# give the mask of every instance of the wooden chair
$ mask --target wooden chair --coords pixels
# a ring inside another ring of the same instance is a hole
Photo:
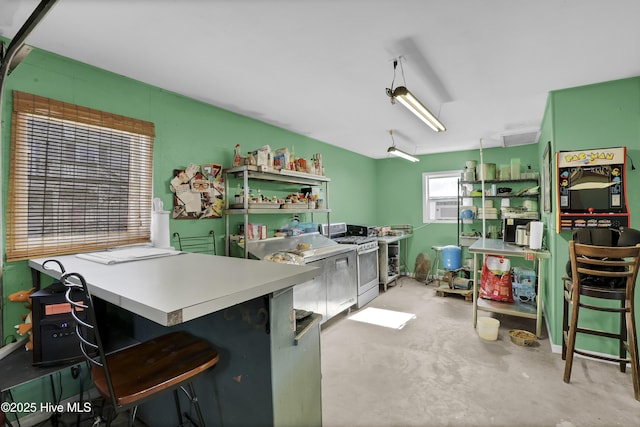
[[[631,365],[633,387],[635,399],[640,401],[640,382],[638,370],[638,348],[635,324],[634,299],[635,287],[640,261],[640,245],[627,247],[596,246],[576,243],[573,239],[569,243],[571,270],[571,279],[565,279],[565,300],[563,326],[563,360],[565,358],[564,381],[570,383],[571,373],[574,353],[593,358],[619,363],[621,372],[625,372],[627,363]],[[578,333],[595,335],[619,340],[620,352],[618,357],[603,355],[575,348],[576,337]],[[581,308],[620,315],[620,329],[617,333],[578,326],[578,321]],[[620,304],[617,308],[598,303],[596,299],[605,300],[619,300]],[[588,302],[583,301],[582,297],[592,297]],[[569,304],[572,305],[569,319]]]
[[[183,237],[178,232],[174,232],[173,237],[177,239],[178,241],[179,250],[182,251],[198,253],[203,253],[217,255],[215,239],[215,233],[211,229],[207,235]]]
[[[134,423],[138,405],[163,393],[173,391],[178,417],[179,425],[183,425],[183,415],[180,408],[178,390],[182,390],[195,408],[199,425],[205,425],[192,382],[197,376],[217,364],[219,357],[218,353],[208,342],[185,331],[174,331],[153,339],[107,354],[106,355],[96,321],[93,301],[83,276],[77,273],[62,274],[61,281],[67,287],[66,298],[71,305],[73,318],[76,322],[76,333],[79,339],[80,349],[91,366],[91,376],[96,388],[104,398],[113,408],[115,415],[121,412],[128,411],[130,427]],[[185,413],[186,418],[192,421],[189,415]],[[153,425],[158,420],[150,420]],[[113,417],[109,417],[108,424]]]

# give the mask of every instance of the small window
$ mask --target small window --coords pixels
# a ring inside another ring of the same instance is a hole
[[[14,102],[7,224],[7,261],[103,249],[114,246],[150,241],[150,226],[152,191],[151,185],[154,126],[150,123],[102,112],[20,92],[14,91]]]
[[[445,172],[423,173],[423,222],[453,222],[457,221],[458,215],[458,191],[460,171],[447,171]]]

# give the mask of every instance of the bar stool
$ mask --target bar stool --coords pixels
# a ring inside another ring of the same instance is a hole
[[[66,298],[71,305],[73,317],[76,323],[76,334],[79,340],[80,348],[91,368],[91,376],[94,384],[107,403],[112,406],[114,414],[127,411],[129,415],[128,422],[131,427],[134,423],[138,405],[163,393],[173,392],[179,424],[183,425],[183,416],[180,406],[178,390],[182,390],[195,408],[200,427],[204,425],[204,420],[192,382],[199,375],[216,365],[219,359],[218,353],[208,342],[185,331],[174,331],[153,339],[107,354],[103,348],[101,338],[97,326],[92,298],[84,279],[79,273],[64,273],[60,280],[67,287]],[[109,416],[108,425],[113,420]]]
[[[435,281],[438,274],[438,269],[439,271],[441,253],[444,246],[431,246],[435,253],[434,260],[432,264],[431,271],[431,280],[427,283],[432,283]]]
[[[574,353],[597,359],[618,362],[621,372],[625,372],[627,362],[631,365],[634,396],[636,400],[640,400],[640,381],[638,371],[638,349],[634,308],[635,285],[640,263],[640,245],[627,247],[596,246],[576,243],[573,239],[569,244],[572,277],[564,279],[563,343],[562,356],[565,361],[564,382],[570,382]],[[619,357],[603,355],[575,348],[576,337],[578,333],[594,335],[618,340],[620,345]],[[586,309],[615,314],[620,316],[620,329],[617,333],[579,326],[578,322],[580,309]],[[598,305],[597,299],[621,301],[619,307]],[[583,301],[581,297],[592,297],[589,303]],[[569,314],[569,303],[572,307]]]

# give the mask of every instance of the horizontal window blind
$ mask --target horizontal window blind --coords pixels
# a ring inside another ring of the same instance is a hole
[[[152,164],[154,132],[153,123],[138,120],[21,92],[15,91],[12,121],[10,178],[8,201],[6,251],[7,261],[91,251],[116,246],[150,241],[152,186]]]

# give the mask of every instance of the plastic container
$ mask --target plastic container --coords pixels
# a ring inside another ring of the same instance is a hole
[[[477,330],[480,337],[485,340],[492,341],[497,340],[500,321],[496,319],[489,317],[477,317]]]
[[[442,257],[443,267],[448,270],[458,270],[461,266],[461,248],[457,246],[453,245],[449,245],[442,248]]]
[[[512,158],[510,162],[511,170],[511,179],[517,180],[521,178],[520,175],[521,175],[520,168],[521,163],[519,158]]]
[[[541,249],[542,245],[543,233],[543,222],[539,221],[533,221],[529,223],[530,228],[530,232],[529,245],[531,249],[537,250]]]
[[[498,179],[503,180],[509,180],[511,177],[510,168],[510,164],[500,164],[498,170]]]
[[[476,168],[477,174],[477,180],[495,180],[496,176],[496,163],[485,163],[480,165]]]
[[[304,233],[310,233],[317,232],[318,230],[318,224],[313,222],[300,222],[297,227],[298,228]]]
[[[530,346],[534,344],[536,339],[535,335],[533,333],[523,330],[515,329],[509,331],[510,338],[512,342],[518,345],[523,346]]]

